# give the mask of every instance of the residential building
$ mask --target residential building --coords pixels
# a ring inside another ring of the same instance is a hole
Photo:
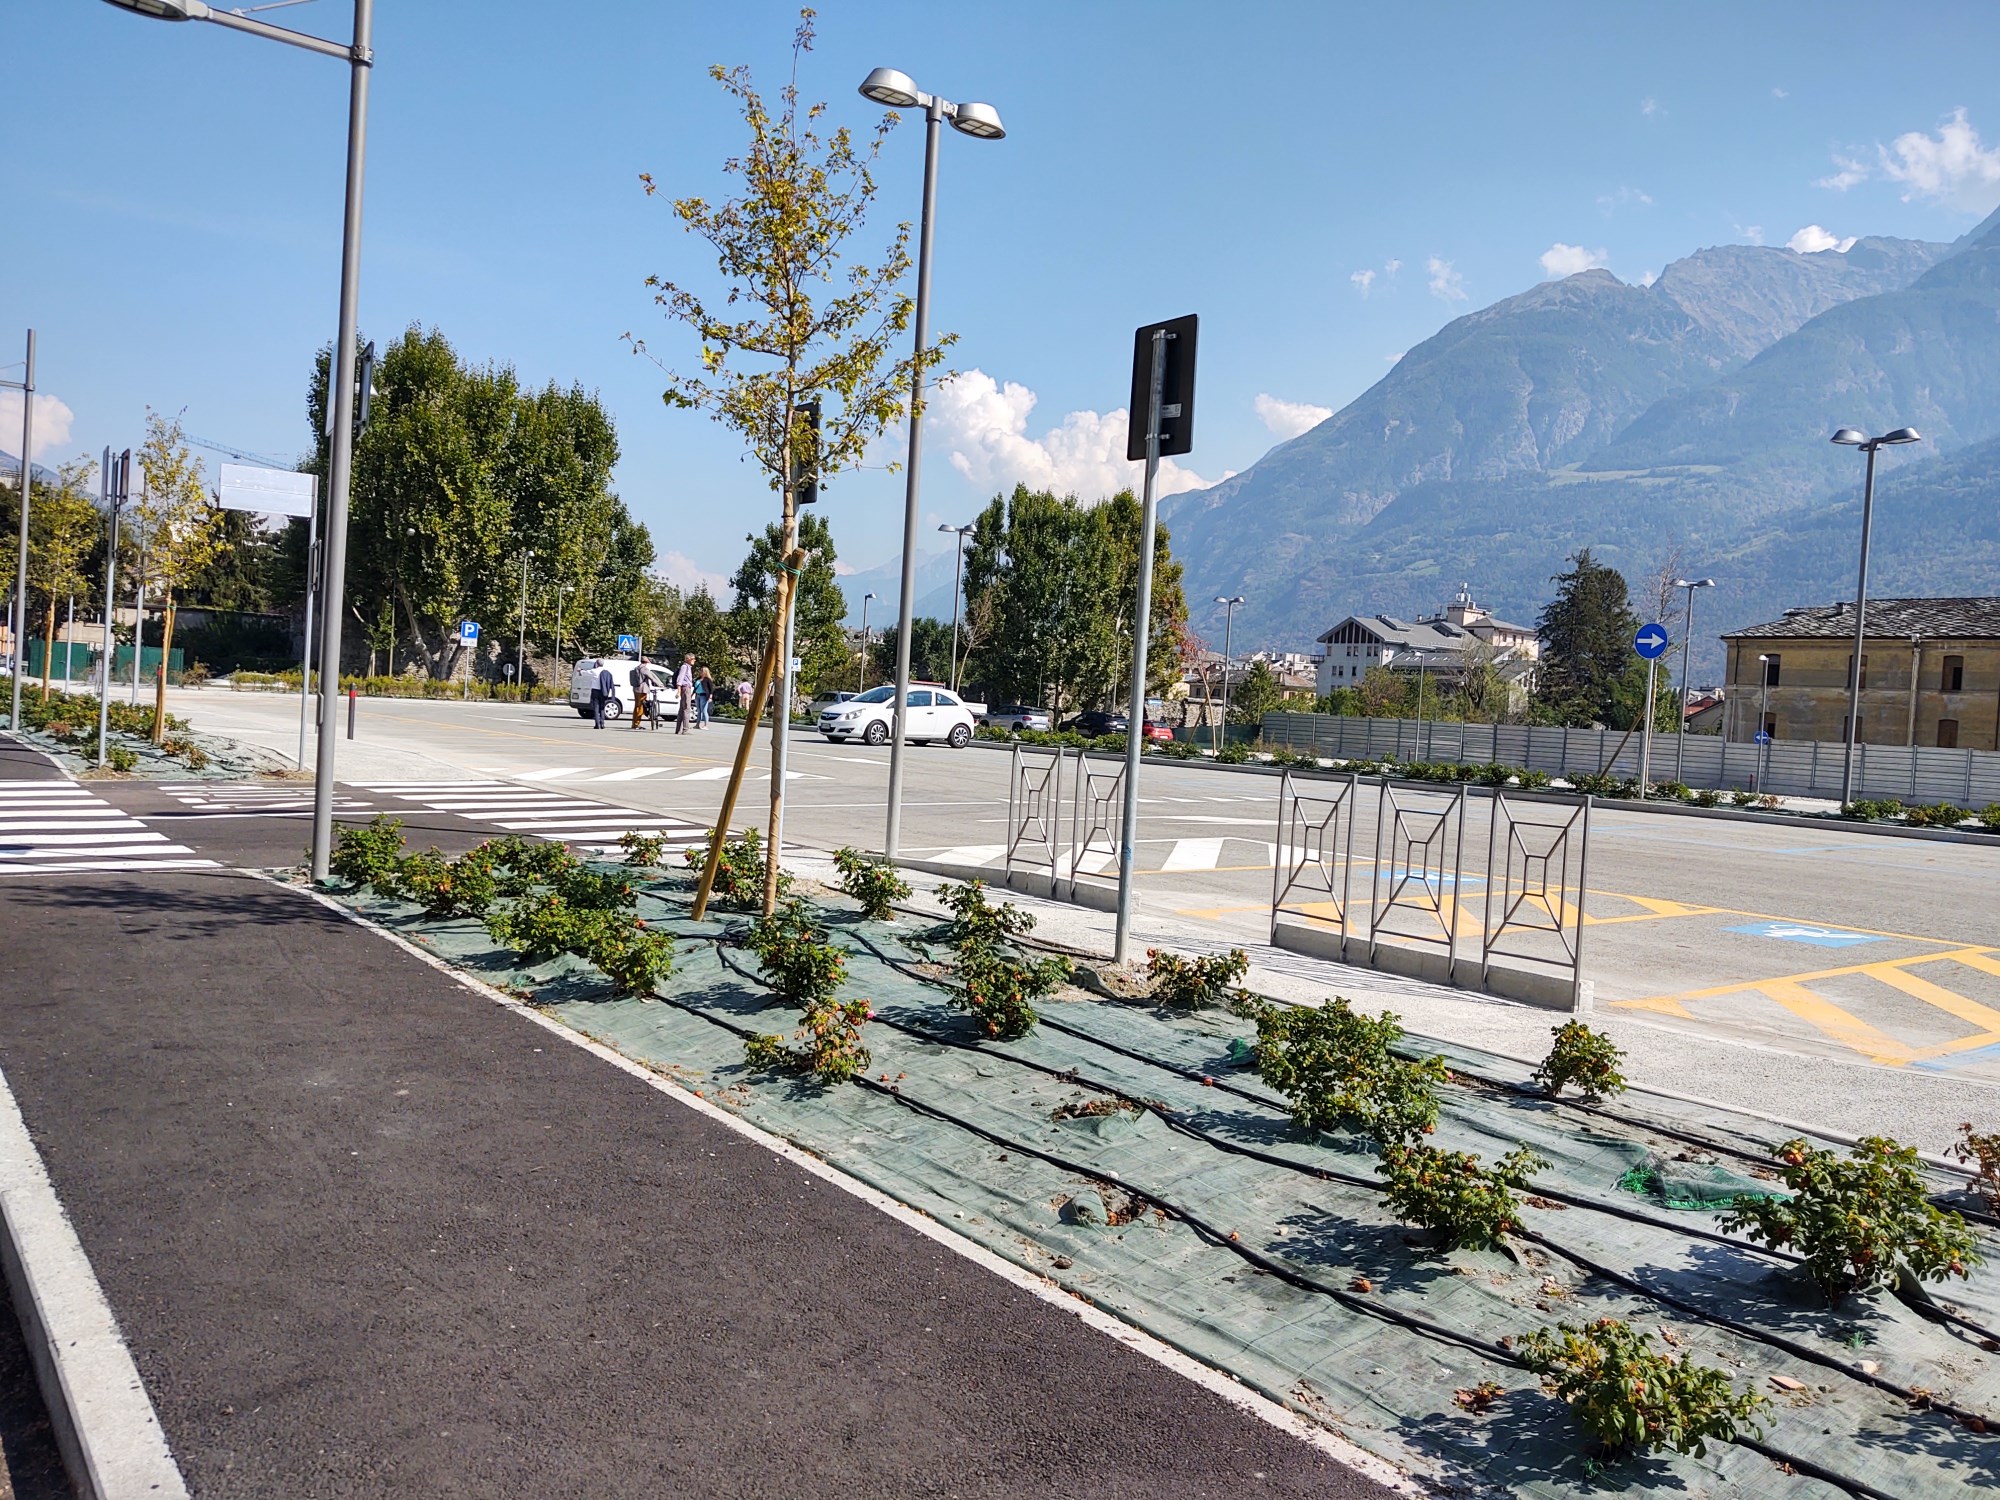
[[[1894,598],[1868,601],[1861,668],[1859,743],[2000,750],[2000,598]],[[1855,616],[1852,602],[1788,609],[1782,618],[1725,634],[1727,673],[1725,732],[1730,740],[1754,741],[1760,721],[1773,738],[1840,742],[1846,739]]]
[[[1342,688],[1358,687],[1371,667],[1436,671],[1448,676],[1460,674],[1475,648],[1487,648],[1495,665],[1519,694],[1532,690],[1533,666],[1539,660],[1540,644],[1535,628],[1502,621],[1477,604],[1465,583],[1440,613],[1409,622],[1386,614],[1349,616],[1317,638],[1325,650],[1316,662],[1317,691],[1322,697]]]

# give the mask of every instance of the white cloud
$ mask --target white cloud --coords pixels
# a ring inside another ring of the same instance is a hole
[[[1968,121],[1966,108],[1958,107],[1939,128],[1935,136],[1913,131],[1899,136],[1887,147],[1877,147],[1883,176],[1904,186],[1903,201],[1922,198],[1984,213],[2000,198],[2000,147],[1984,148],[1976,130]]]
[[[1563,278],[1591,269],[1603,267],[1607,264],[1607,252],[1603,249],[1592,250],[1562,242],[1557,242],[1539,257],[1545,275],[1551,278]]]
[[[1647,97],[1640,103],[1640,112],[1644,115],[1650,117],[1665,113],[1655,98]]]
[[[1748,245],[1759,246],[1764,244],[1764,232],[1762,227],[1758,225],[1748,225],[1736,224],[1735,231]]]
[[[1655,200],[1644,191],[1627,186],[1621,186],[1615,192],[1598,196],[1596,203],[1608,212],[1622,206],[1635,205],[1645,207],[1652,206]]]
[[[1839,170],[1828,176],[1816,180],[1816,186],[1842,192],[1867,179],[1870,174],[1866,164],[1852,158],[1836,155],[1832,159]]]
[[[1398,363],[1404,358],[1407,351],[1399,351],[1384,356],[1385,362],[1392,365]]]
[[[1125,461],[1128,426],[1126,410],[1072,412],[1038,438],[1028,436],[1028,419],[1039,399],[1034,391],[1015,382],[1001,383],[974,367],[941,386],[931,398],[927,416],[954,469],[985,492],[1010,488],[1017,482],[1095,503],[1126,487],[1137,489],[1143,478],[1143,465]],[[1161,460],[1157,491],[1162,496],[1208,487],[1215,482],[1170,459]]]
[[[1787,242],[1787,248],[1802,254],[1834,251],[1845,254],[1856,242],[1856,236],[1840,238],[1816,224],[1810,224],[1797,231]]]
[[[1355,285],[1361,295],[1365,297],[1368,295],[1376,274],[1372,269],[1364,269],[1351,274],[1349,279],[1351,283]]]
[[[39,461],[45,459],[53,449],[66,446],[70,441],[74,412],[61,399],[46,392],[37,392],[35,403],[32,459]],[[19,444],[23,412],[23,393],[17,390],[0,390],[0,447],[10,452]]]
[[[687,592],[693,592],[705,585],[719,606],[727,608],[734,599],[727,575],[706,570],[684,554],[677,551],[670,551],[656,556],[654,571],[657,576]]]
[[[1393,278],[1403,266],[1401,260],[1393,257],[1385,262],[1384,269],[1386,274]]]
[[[1332,408],[1305,403],[1286,401],[1261,392],[1254,398],[1254,409],[1267,428],[1282,439],[1295,437],[1326,421],[1333,413]]]
[[[1789,98],[1789,91],[1783,88],[1774,86],[1771,90],[1771,96],[1777,100],[1783,100]]]
[[[1462,274],[1455,270],[1453,263],[1434,255],[1427,259],[1428,284],[1431,294],[1448,302],[1467,300],[1468,295],[1464,289]]]
[[[1648,269],[1638,279],[1637,284],[1643,288],[1652,286],[1658,278],[1658,272]]]

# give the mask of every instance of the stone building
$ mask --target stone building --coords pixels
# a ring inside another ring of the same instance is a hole
[[[1893,598],[1868,601],[1861,677],[1859,743],[2000,750],[2000,598]],[[1732,741],[1755,740],[1760,712],[1773,739],[1843,742],[1847,735],[1848,690],[1855,622],[1852,602],[1788,609],[1781,619],[1726,633],[1727,681],[1724,733]]]

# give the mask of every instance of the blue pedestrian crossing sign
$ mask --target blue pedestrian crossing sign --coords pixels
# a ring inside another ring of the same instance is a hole
[[[469,620],[460,621],[458,636],[461,642],[465,644],[473,644],[477,642],[480,632],[479,623]]]
[[[1639,655],[1649,661],[1659,658],[1668,650],[1669,638],[1667,631],[1658,623],[1649,623],[1642,626],[1635,635],[1634,644]]]
[[[617,638],[617,649],[620,654],[631,654],[636,653],[639,647],[639,637],[634,633],[620,633]]]

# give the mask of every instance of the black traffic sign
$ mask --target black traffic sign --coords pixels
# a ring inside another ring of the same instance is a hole
[[[1192,447],[1196,351],[1197,315],[1189,315],[1137,329],[1135,336],[1127,459],[1142,462],[1147,456],[1146,414],[1150,400],[1153,334],[1162,329],[1167,335],[1159,428],[1159,454],[1164,457],[1189,453]]]

